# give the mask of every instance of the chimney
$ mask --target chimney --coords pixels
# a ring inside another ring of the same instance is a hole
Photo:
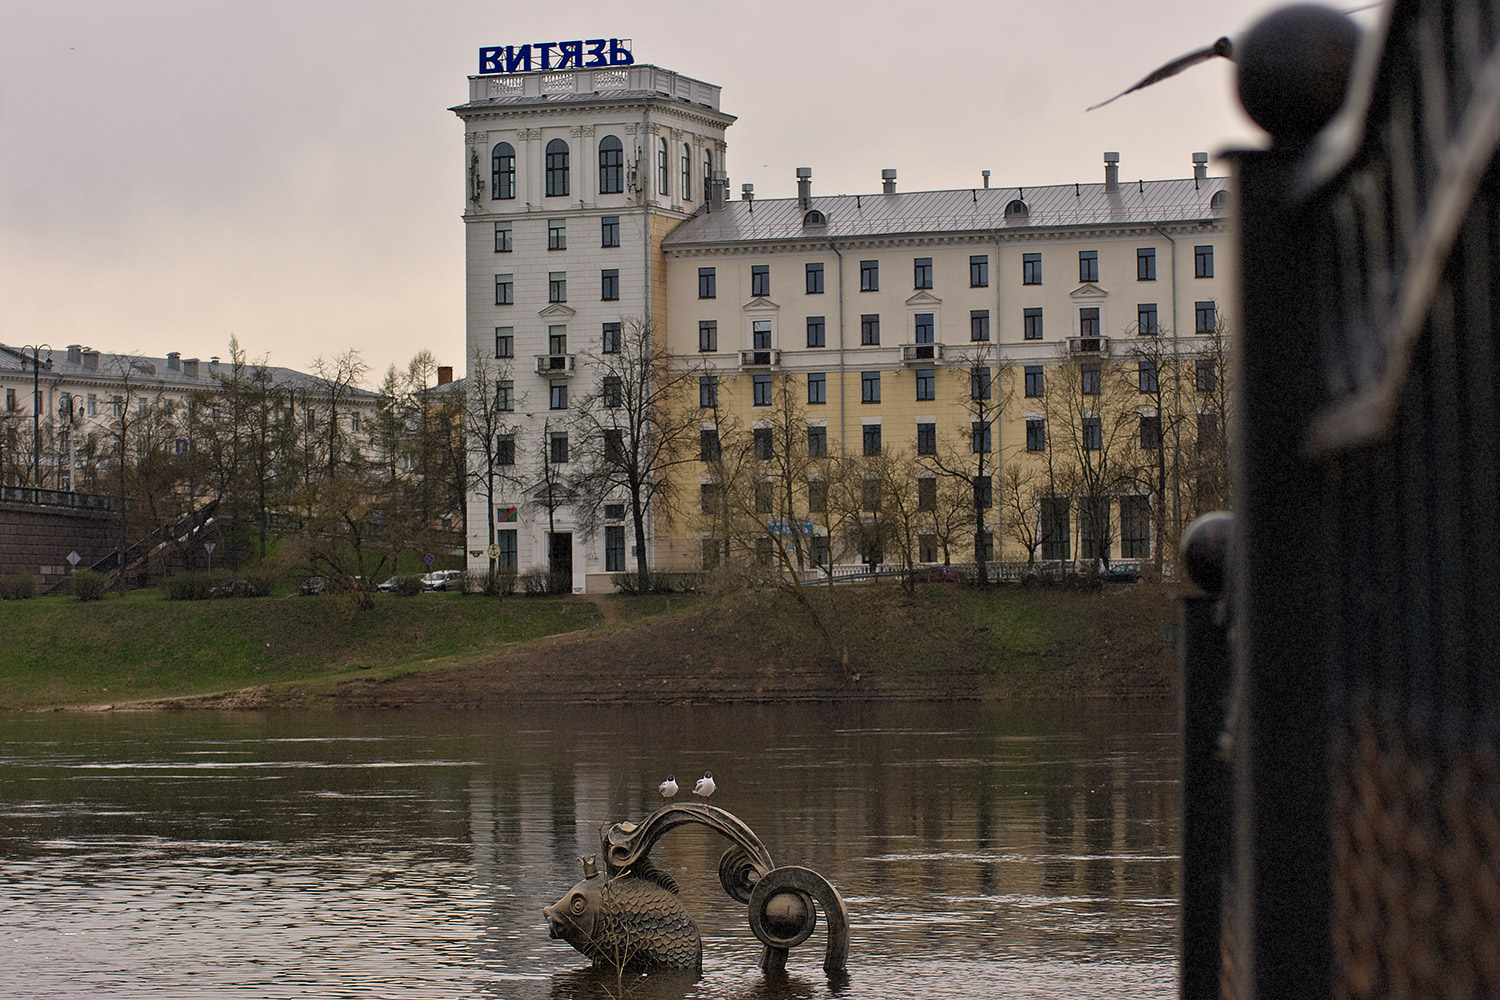
[[[440,386],[450,384],[453,380],[453,370],[452,366],[438,366],[437,371],[437,385]]]
[[[100,352],[94,350],[90,348],[85,348],[82,352],[82,361],[85,368],[92,370],[98,370],[99,364]]]
[[[169,352],[167,355],[167,368],[171,371],[180,371],[180,352]]]
[[[217,356],[211,356],[209,364],[211,372],[216,370],[221,359]]]
[[[805,210],[810,209],[811,193],[811,181],[812,171],[810,167],[797,167],[796,173],[798,188],[798,196],[801,208]]]
[[[715,171],[713,175],[712,180],[709,203],[709,211],[723,211],[725,206],[727,188],[729,183],[727,173],[723,171]]]
[[[196,358],[184,359],[181,366],[184,374],[195,379],[199,377],[199,359]]]
[[[753,202],[754,191],[754,187],[753,183],[741,183],[742,192],[741,197],[743,202]]]
[[[987,169],[982,170],[983,186],[987,190],[990,186],[991,171]]]
[[[75,364],[81,363],[82,357],[82,349],[81,345],[76,344],[72,345],[68,345],[66,349],[66,358],[68,362]]]
[[[884,168],[881,173],[883,186],[883,193],[888,194],[896,193],[896,186],[897,170],[893,168]]]
[[[1118,191],[1118,164],[1120,156],[1118,152],[1104,152],[1105,170],[1105,192],[1112,193]]]
[[[1205,152],[1195,152],[1192,154],[1193,168],[1193,175],[1196,182],[1207,178],[1207,168],[1208,154]]]

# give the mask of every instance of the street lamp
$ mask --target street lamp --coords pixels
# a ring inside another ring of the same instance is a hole
[[[52,368],[51,350],[50,343],[40,345],[27,345],[22,348],[22,370],[24,370],[26,350],[32,351],[33,379],[33,395],[32,399],[34,428],[33,461],[33,487],[39,490],[41,486],[40,471],[40,404],[39,375],[40,367],[39,352],[42,348],[49,352],[48,369]]]

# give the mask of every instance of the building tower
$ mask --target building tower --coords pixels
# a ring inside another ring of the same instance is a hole
[[[481,50],[480,73],[469,77],[469,102],[451,109],[465,122],[466,358],[471,393],[487,383],[500,412],[485,442],[471,433],[468,454],[477,478],[468,488],[467,566],[478,574],[490,569],[549,570],[579,592],[613,589],[608,575],[634,566],[623,504],[607,503],[594,515],[574,508],[567,487],[570,460],[580,453],[577,402],[598,393],[600,377],[593,360],[615,348],[634,325],[665,330],[666,294],[662,239],[682,221],[723,201],[726,129],[735,119],[719,110],[720,88],[651,65],[635,65],[624,40],[540,44]]]

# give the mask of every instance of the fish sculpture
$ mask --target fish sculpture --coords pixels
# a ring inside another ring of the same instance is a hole
[[[593,858],[582,859],[586,877],[574,885],[557,903],[542,909],[552,938],[564,940],[593,961],[595,966],[628,969],[702,969],[702,942],[696,924],[678,900],[676,883],[668,873],[655,869],[647,859],[614,877],[602,877]]]

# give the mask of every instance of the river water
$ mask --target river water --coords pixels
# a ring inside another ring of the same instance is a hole
[[[1180,814],[1175,725],[1171,707],[1097,704],[1011,708],[919,705],[525,710],[503,715],[129,714],[0,716],[0,997],[371,997],[636,998],[969,997],[1172,997]],[[598,854],[601,824],[642,818],[660,804],[655,785],[671,772],[686,789],[707,769],[720,786],[712,801],[748,822],[778,863],[813,867],[839,888],[851,916],[849,979],[831,983],[822,972],[823,928],[790,954],[785,977],[762,975],[745,911],[719,888],[717,863],[728,842],[697,826],[667,833],[652,857],[675,877],[705,940],[703,977],[623,981],[589,971],[584,956],[549,936],[541,912],[582,876],[578,856]]]

